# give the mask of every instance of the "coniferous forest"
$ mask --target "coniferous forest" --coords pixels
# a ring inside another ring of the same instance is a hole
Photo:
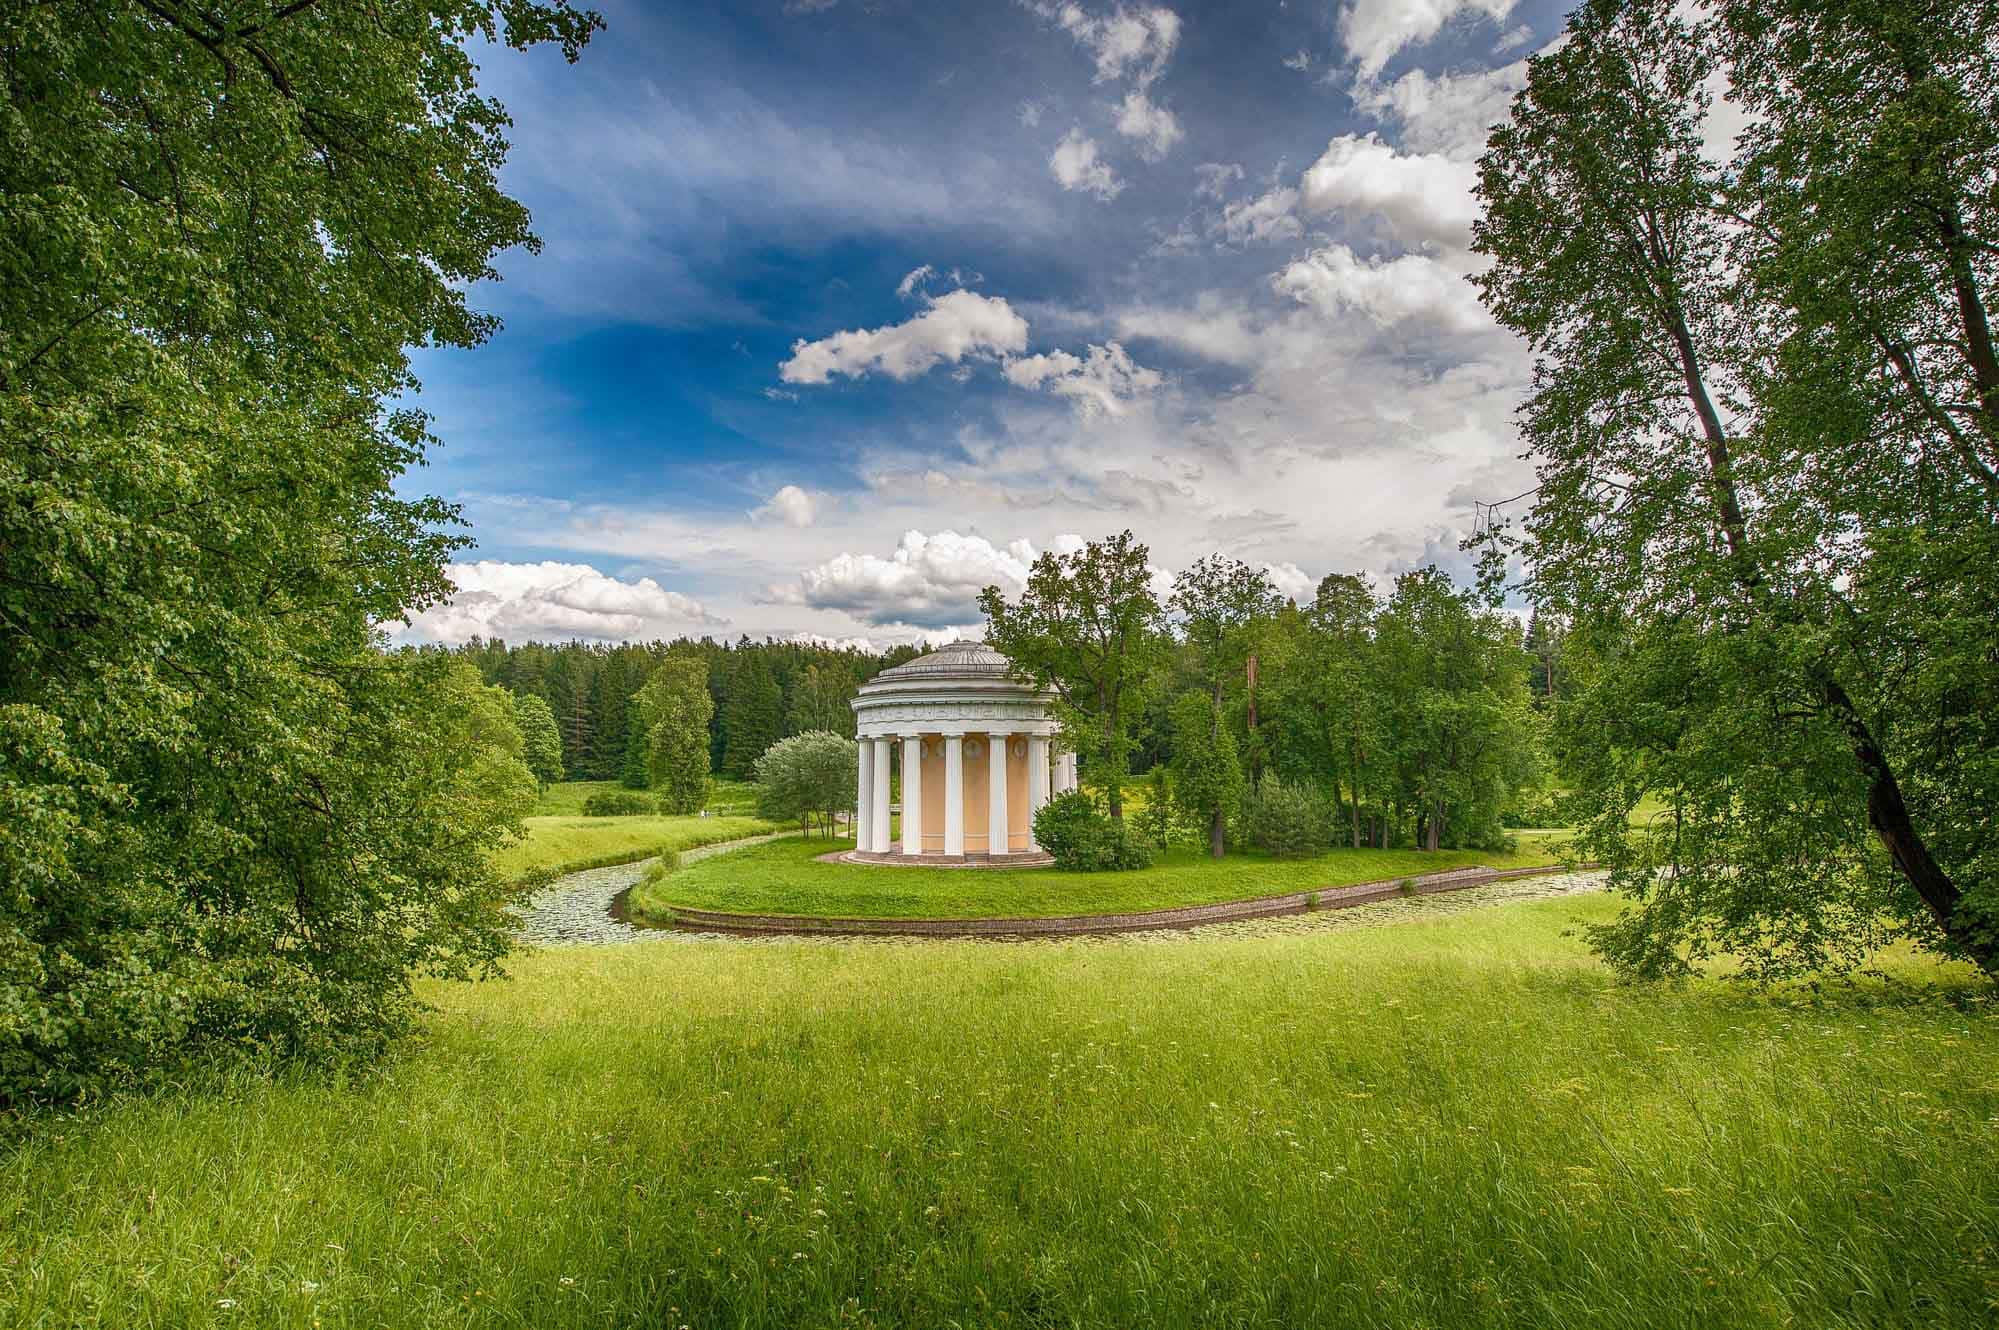
[[[625,773],[631,740],[630,704],[660,662],[670,655],[698,657],[705,665],[714,711],[710,727],[710,771],[727,779],[748,780],[754,760],[776,740],[815,729],[852,736],[855,726],[849,703],[860,685],[881,670],[920,654],[917,647],[899,646],[878,654],[793,641],[753,641],[745,636],[730,644],[705,638],[610,645],[578,642],[510,644],[477,638],[452,651],[475,664],[485,682],[544,700],[554,715],[562,742],[563,771],[572,780],[616,780]]]

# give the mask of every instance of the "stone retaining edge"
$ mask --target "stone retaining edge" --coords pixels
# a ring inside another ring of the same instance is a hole
[[[688,931],[807,936],[899,936],[945,938],[1010,938],[1061,937],[1184,928],[1356,906],[1400,897],[1460,890],[1510,879],[1593,868],[1594,862],[1501,870],[1473,867],[1414,877],[1385,879],[1342,887],[1310,889],[1283,895],[1131,913],[1043,917],[948,919],[892,919],[741,914],[671,905],[672,927]]]

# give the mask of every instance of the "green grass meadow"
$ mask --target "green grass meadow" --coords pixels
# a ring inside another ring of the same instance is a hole
[[[533,814],[524,819],[526,837],[496,850],[491,861],[506,878],[517,879],[542,870],[559,874],[639,860],[673,850],[683,850],[790,828],[754,816],[751,786],[718,780],[708,806],[709,816],[653,816],[583,817],[582,804],[594,792],[623,790],[615,781],[579,781],[555,783],[545,788]]]
[[[563,873],[638,860],[672,850],[679,850],[786,829],[787,825],[752,817],[643,816],[587,818],[579,817],[531,817],[525,820],[526,838],[502,848],[492,856],[495,866],[511,880],[541,870]]]
[[[665,920],[676,906],[744,913],[896,918],[1032,917],[1134,911],[1219,902],[1437,872],[1476,865],[1504,868],[1542,865],[1553,861],[1543,841],[1524,839],[1514,852],[1343,849],[1312,859],[1282,860],[1239,850],[1218,861],[1190,848],[1171,850],[1149,869],[1126,872],[1077,873],[1050,869],[926,869],[817,862],[817,856],[852,847],[852,840],[787,839],[720,855],[646,880],[633,891],[629,906],[637,913]]]
[[[1676,990],[1616,985],[1570,932],[1617,904],[1592,894],[1433,915],[1402,901],[1286,921],[1269,931],[1040,944],[668,941],[525,956],[508,982],[427,989],[438,1010],[425,1043],[384,1070],[350,1079],[249,1077],[46,1121],[0,1158],[0,1324],[37,1326],[478,1327],[1213,1326],[1581,1327],[1990,1326],[1999,1300],[1999,1015],[1988,987],[1955,970],[1901,961],[1893,981],[1761,995],[1706,981]]]
[[[582,816],[584,803],[590,795],[601,792],[635,793],[617,781],[566,781],[544,786],[531,816]],[[706,807],[710,815],[747,815],[753,812],[757,788],[751,783],[711,777],[710,792]],[[636,791],[651,797],[650,791]]]

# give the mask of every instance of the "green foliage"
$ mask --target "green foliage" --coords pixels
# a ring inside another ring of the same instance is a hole
[[[1678,975],[1713,953],[1741,952],[1759,978],[1854,967],[1886,936],[1907,937],[1999,972],[1999,671],[1999,368],[1988,325],[1999,231],[1999,92],[1992,75],[1999,6],[1724,0],[1693,8],[1647,0],[1579,8],[1567,43],[1541,58],[1481,165],[1480,284],[1489,309],[1534,344],[1537,388],[1520,418],[1540,485],[1518,535],[1502,520],[1484,532],[1489,570],[1518,550],[1537,606],[1566,624],[1554,738],[1581,822],[1578,850],[1608,863],[1635,908],[1596,941],[1628,973]],[[1751,124],[1739,141],[1716,150],[1701,131],[1719,84]],[[1630,813],[1645,798],[1664,800],[1670,815],[1633,828]]]
[[[1107,791],[1111,818],[1122,819],[1122,781],[1138,743],[1134,735],[1164,647],[1162,611],[1151,585],[1148,550],[1127,531],[1068,554],[1045,552],[1033,564],[1018,604],[1009,604],[996,585],[982,591],[979,606],[988,619],[987,641],[1010,658],[1023,678],[1054,691],[1066,741],[1072,750],[1088,758],[1087,774]]]
[[[750,652],[737,657],[728,680],[728,692],[722,708],[724,719],[724,744],[719,770],[731,779],[754,779],[755,762],[783,733],[783,696],[773,671],[762,653]]]
[[[856,718],[850,704],[860,684],[855,671],[835,661],[809,663],[795,677],[786,702],[785,734],[792,735],[814,731],[827,731],[851,738],[856,728]]]
[[[1166,766],[1155,766],[1148,777],[1143,805],[1136,819],[1136,834],[1157,850],[1164,851],[1172,840],[1175,827],[1173,793]]]
[[[516,722],[524,741],[523,759],[540,784],[545,785],[561,782],[564,778],[561,737],[552,712],[545,701],[533,694],[511,693]]]
[[[1246,782],[1233,733],[1224,723],[1213,700],[1200,692],[1188,692],[1175,701],[1171,712],[1174,742],[1172,762],[1174,798],[1187,819],[1204,830],[1211,854],[1219,859],[1225,851],[1225,825],[1239,813]]]
[[[1503,812],[1500,819],[1501,825],[1507,828],[1551,828],[1565,826],[1568,815],[1559,798],[1551,793],[1534,796]]]
[[[1278,858],[1305,858],[1320,856],[1332,848],[1334,813],[1321,791],[1304,782],[1287,782],[1272,774],[1261,782],[1245,801],[1244,819],[1250,844]]]
[[[713,714],[713,702],[708,690],[707,663],[697,656],[676,654],[661,662],[634,698],[635,721],[646,735],[648,784],[659,792],[661,811],[681,815],[700,811],[709,791],[709,723]]]
[[[660,807],[660,802],[643,794],[626,791],[601,791],[590,794],[583,802],[582,813],[588,817],[605,817],[648,815],[673,812]]]
[[[640,790],[649,788],[651,782],[650,759],[651,741],[643,707],[635,694],[627,702],[627,716],[625,752],[619,775],[620,783],[629,789]]]
[[[1035,841],[1053,857],[1057,869],[1074,872],[1122,871],[1144,869],[1152,864],[1154,850],[1121,820],[1106,815],[1088,793],[1078,790],[1053,796],[1034,817]]]
[[[190,1056],[234,1050],[363,1055],[411,1024],[413,976],[490,971],[511,930],[487,854],[533,795],[510,705],[438,659],[383,658],[376,630],[445,596],[452,507],[397,492],[432,440],[412,393],[406,346],[475,346],[497,326],[466,299],[501,250],[535,243],[524,208],[499,190],[506,112],[476,89],[471,42],[556,43],[574,57],[595,16],[533,0],[376,3],[363,14],[235,0],[193,6],[133,0],[0,7],[0,551],[0,1102],[70,1097],[170,1076]]]
[[[783,696],[784,735],[820,728],[851,735],[855,723],[849,703],[863,678],[915,654],[908,646],[875,653],[790,641],[740,639],[730,644],[703,638],[610,645],[583,642],[515,644],[475,638],[454,651],[476,663],[486,681],[544,698],[557,716],[564,739],[564,766],[570,777],[627,781],[632,788],[645,788],[647,739],[644,728],[634,729],[630,701],[660,662],[670,656],[693,656],[708,663],[709,691],[718,708],[711,724],[712,755],[718,764],[729,749],[730,718],[726,709],[739,663],[751,656],[763,657]]]
[[[1445,846],[1501,848],[1506,842],[1499,818],[1539,776],[1538,730],[1526,684],[1528,662],[1515,625],[1495,613],[1483,612],[1440,571],[1428,567],[1398,577],[1393,596],[1377,618],[1373,648],[1396,801],[1416,812],[1417,844],[1432,850]]]
[[[858,747],[855,741],[830,731],[811,731],[781,740],[765,751],[753,765],[757,783],[757,808],[759,815],[776,820],[796,820],[809,833],[814,817],[829,836],[833,834],[837,814],[853,812],[857,795]]]

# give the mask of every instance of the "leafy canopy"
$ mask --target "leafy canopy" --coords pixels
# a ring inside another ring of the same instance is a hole
[[[1540,484],[1531,513],[1485,532],[1491,570],[1515,547],[1525,556],[1529,597],[1568,625],[1555,736],[1584,826],[1581,850],[1607,862],[1635,909],[1595,936],[1606,956],[1635,974],[1672,974],[1727,951],[1764,977],[1853,966],[1898,936],[1999,970],[1999,761],[1999,482],[1999,377],[1987,312],[1999,265],[1998,5],[1835,0],[1594,0],[1573,15],[1567,44],[1530,62],[1529,82],[1481,163],[1476,247],[1492,264],[1478,280],[1491,311],[1532,343],[1536,386],[1521,418]],[[1750,128],[1731,146],[1704,140],[1717,80],[1750,112]],[[1628,815],[1648,795],[1665,802],[1666,815],[1634,829]]]
[[[487,854],[533,796],[510,703],[446,660],[382,655],[377,629],[444,596],[451,507],[395,490],[432,441],[422,414],[389,404],[412,387],[407,346],[478,344],[496,325],[466,302],[500,250],[535,244],[525,209],[499,189],[506,113],[475,87],[472,41],[557,42],[572,59],[598,21],[558,0],[386,0],[367,6],[238,0],[62,0],[0,9],[0,637],[0,1103],[85,1094],[161,1076],[200,1052],[363,1053],[411,1025],[414,975],[490,973],[512,932]]]
[[[714,714],[706,661],[694,655],[674,655],[661,662],[633,699],[634,724],[645,737],[647,780],[659,792],[661,810],[671,814],[692,814],[704,807],[709,790],[710,760],[710,722]]]
[[[815,817],[830,835],[838,814],[853,812],[857,796],[858,747],[856,741],[832,731],[810,731],[780,740],[759,756],[754,767],[759,815],[773,819],[797,820],[808,832]]]
[[[983,590],[979,604],[988,621],[987,641],[1011,659],[1016,669],[1031,682],[1054,690],[1065,740],[1074,751],[1091,759],[1090,775],[1104,785],[1112,818],[1122,819],[1122,782],[1137,744],[1135,734],[1166,643],[1161,605],[1153,588],[1148,549],[1127,531],[1066,554],[1045,551],[1033,564],[1018,603],[1009,603],[996,585]]]

